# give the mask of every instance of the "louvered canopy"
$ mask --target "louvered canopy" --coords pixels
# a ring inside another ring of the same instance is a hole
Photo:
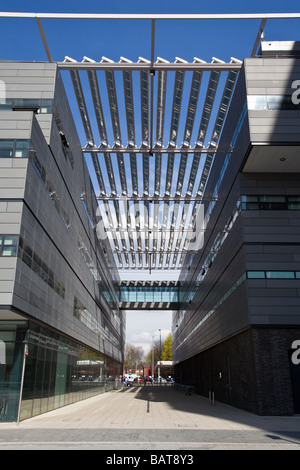
[[[70,75],[82,124],[76,119],[77,129],[82,141],[82,151],[88,162],[107,236],[109,240],[119,269],[175,269],[179,272],[189,248],[189,232],[195,228],[194,222],[201,206],[205,189],[242,61],[232,58],[228,63],[213,57],[210,63],[196,57],[192,63],[176,56],[172,62],[161,57],[155,58],[155,34],[156,22],[184,20],[194,21],[261,20],[251,56],[255,57],[260,42],[264,37],[264,30],[267,20],[291,19],[300,18],[300,13],[184,14],[156,14],[34,13],[0,12],[0,18],[35,20],[49,61],[54,62],[42,23],[57,20],[89,20],[91,25],[98,21],[114,20],[151,22],[150,47],[150,57],[141,57],[135,62],[122,56],[118,63],[106,57],[75,59],[66,56],[63,62],[55,62],[64,77]],[[83,34],[79,27],[76,33]],[[74,96],[69,96],[72,103]]]
[[[61,71],[67,70],[70,74],[86,139],[81,150],[91,158],[99,209],[119,269],[180,269],[187,251],[194,220],[203,197],[205,187],[241,64],[239,60],[232,58],[228,64],[214,57],[210,64],[196,57],[191,64],[177,57],[173,63],[158,57],[155,62],[141,57],[136,64],[122,56],[117,64],[104,56],[99,62],[86,57],[80,62],[66,56],[64,62],[58,64]]]

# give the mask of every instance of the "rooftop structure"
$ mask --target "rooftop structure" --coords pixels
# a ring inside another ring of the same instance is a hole
[[[253,41],[252,58],[256,54],[264,33],[266,22],[271,20],[300,18],[299,13],[247,14],[104,14],[20,13],[0,12],[0,18],[36,20],[49,62],[53,62],[53,55],[42,24],[54,20],[89,20],[93,28],[100,20],[136,20],[151,23],[151,34],[149,38],[150,57],[139,57],[137,63],[125,57],[116,62],[107,57],[97,58],[84,56],[81,61],[67,56],[56,64],[61,73],[70,73],[81,122],[77,122],[78,133],[83,127],[85,139],[82,143],[82,151],[92,163],[90,167],[99,206],[98,234],[110,240],[118,270],[174,270],[179,274],[191,241],[195,235],[195,218],[204,196],[204,190],[218,144],[242,62],[240,58],[232,58],[227,62],[213,56],[210,63],[196,56],[191,64],[183,58],[177,57],[171,62],[160,57],[155,58],[156,42],[156,26],[159,21],[191,20],[200,22],[210,20],[261,20],[257,36]],[[120,119],[120,112],[125,108],[125,118]],[[109,104],[104,110],[104,102]],[[71,99],[70,90],[66,91]]]

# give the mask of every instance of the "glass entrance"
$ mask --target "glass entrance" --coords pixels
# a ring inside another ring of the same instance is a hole
[[[1,347],[0,370],[0,422],[13,422],[17,421],[18,417],[19,402],[23,363],[24,353],[24,342],[28,326],[26,321],[15,322],[3,321],[0,324],[0,343]]]

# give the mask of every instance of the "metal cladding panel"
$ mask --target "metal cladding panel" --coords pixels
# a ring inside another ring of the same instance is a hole
[[[14,83],[15,91],[19,93],[18,102],[13,97],[1,103],[0,124],[3,133],[1,137],[0,180],[1,245],[5,233],[16,236],[16,255],[6,259],[1,249],[0,284],[0,295],[3,306],[9,299],[9,304],[23,312],[24,317],[35,319],[96,350],[101,349],[99,335],[87,325],[73,315],[74,296],[80,297],[98,331],[102,334],[101,326],[105,316],[110,337],[107,341],[115,360],[119,360],[123,344],[122,320],[118,323],[117,318],[124,318],[119,309],[116,288],[119,281],[108,244],[98,242],[95,236],[94,227],[96,210],[98,206],[89,172],[83,156],[82,148],[72,116],[61,78],[57,71],[57,64],[14,64],[11,69],[17,72]],[[47,107],[33,91],[29,103],[28,92],[23,93],[24,78],[23,70],[27,71],[26,78],[32,78],[37,90],[47,81],[53,92],[47,103]],[[85,113],[87,106],[79,77],[76,73],[73,77],[81,113],[85,123],[86,137],[93,137],[92,125]],[[6,271],[7,279],[3,279],[3,267]],[[1,295],[5,289],[10,298]],[[13,291],[7,290],[13,281]],[[5,185],[9,191],[3,192]],[[12,241],[4,239],[7,244]]]
[[[300,125],[297,83],[300,67],[300,58],[296,56],[289,58],[277,57],[279,58],[264,57],[257,61],[254,68],[249,59],[245,59],[245,73],[248,99],[249,115],[249,121],[251,141],[257,143],[276,143],[283,142],[287,144],[291,142],[299,143],[299,127]]]

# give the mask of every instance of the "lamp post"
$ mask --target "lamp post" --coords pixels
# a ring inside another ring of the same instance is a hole
[[[152,337],[153,341],[152,346],[152,371],[151,369],[152,375],[151,373],[153,379],[154,377],[154,334]]]
[[[161,357],[161,329],[159,329],[160,335],[160,349],[159,362],[159,366],[158,370],[159,376],[159,381],[161,384],[161,373],[160,369]]]

